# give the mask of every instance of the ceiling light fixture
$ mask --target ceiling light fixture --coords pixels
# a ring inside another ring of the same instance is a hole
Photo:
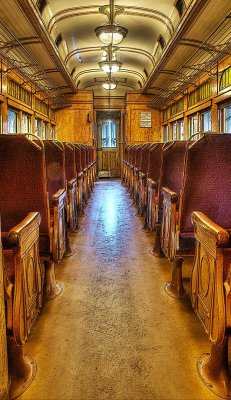
[[[122,65],[122,63],[116,60],[112,61],[103,61],[99,62],[99,65],[102,70],[107,73],[116,72],[118,72]]]
[[[107,81],[102,84],[102,85],[104,89],[109,90],[114,90],[117,86],[117,82],[115,81]]]
[[[118,49],[118,48],[111,45],[107,46],[109,47],[104,47],[103,46],[102,51],[103,49],[106,55],[105,59],[99,63],[100,68],[106,73],[110,74],[111,73],[118,72],[122,65],[122,62],[120,62],[116,60],[116,56],[115,54]]]
[[[122,42],[122,41],[126,36],[128,32],[126,28],[116,24],[114,22],[115,16],[124,12],[124,8],[122,7],[114,6],[114,0],[110,0],[110,5],[101,7],[99,9],[100,12],[108,16],[109,20],[109,23],[105,25],[100,26],[95,29],[96,34],[102,43],[106,45],[116,45]]]

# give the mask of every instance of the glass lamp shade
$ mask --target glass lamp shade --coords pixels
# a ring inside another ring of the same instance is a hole
[[[116,45],[122,42],[122,41],[126,36],[128,32],[129,31],[125,28],[119,25],[102,25],[104,26],[97,27],[95,30],[96,34],[100,40],[103,44],[108,45],[113,44],[111,45]]]
[[[118,85],[114,82],[104,82],[103,84],[103,88],[107,90],[112,90],[116,88],[117,86]]]
[[[122,63],[115,60],[113,61],[103,61],[99,63],[100,68],[105,72],[107,73],[116,72],[121,68],[122,64]]]

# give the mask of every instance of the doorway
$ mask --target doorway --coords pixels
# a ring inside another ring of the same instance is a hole
[[[97,150],[98,172],[98,177],[103,178],[107,177],[115,178],[120,177],[120,145],[121,127],[120,121],[121,117],[120,112],[106,111],[98,111],[96,115],[97,127]]]

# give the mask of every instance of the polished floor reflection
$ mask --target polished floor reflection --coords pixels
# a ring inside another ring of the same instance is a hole
[[[26,351],[36,359],[38,371],[35,379],[31,386],[19,399],[24,400],[194,400],[218,399],[215,395],[208,391],[198,377],[196,371],[196,358],[210,348],[209,342],[200,324],[191,309],[189,300],[178,301],[168,297],[163,290],[164,283],[171,277],[171,265],[164,259],[158,259],[148,253],[153,243],[153,234],[146,234],[142,231],[143,219],[139,217],[130,197],[119,181],[101,181],[96,183],[95,188],[81,221],[82,231],[71,236],[72,244],[76,254],[57,266],[57,278],[64,283],[64,293],[57,299],[45,304],[26,346]],[[189,276],[190,264],[185,263],[184,276]]]

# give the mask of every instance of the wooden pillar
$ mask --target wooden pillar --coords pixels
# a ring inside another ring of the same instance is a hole
[[[7,400],[9,399],[8,394],[8,368],[7,353],[6,334],[5,311],[4,296],[3,273],[3,268],[2,249],[1,242],[0,245],[0,399],[3,400]]]

